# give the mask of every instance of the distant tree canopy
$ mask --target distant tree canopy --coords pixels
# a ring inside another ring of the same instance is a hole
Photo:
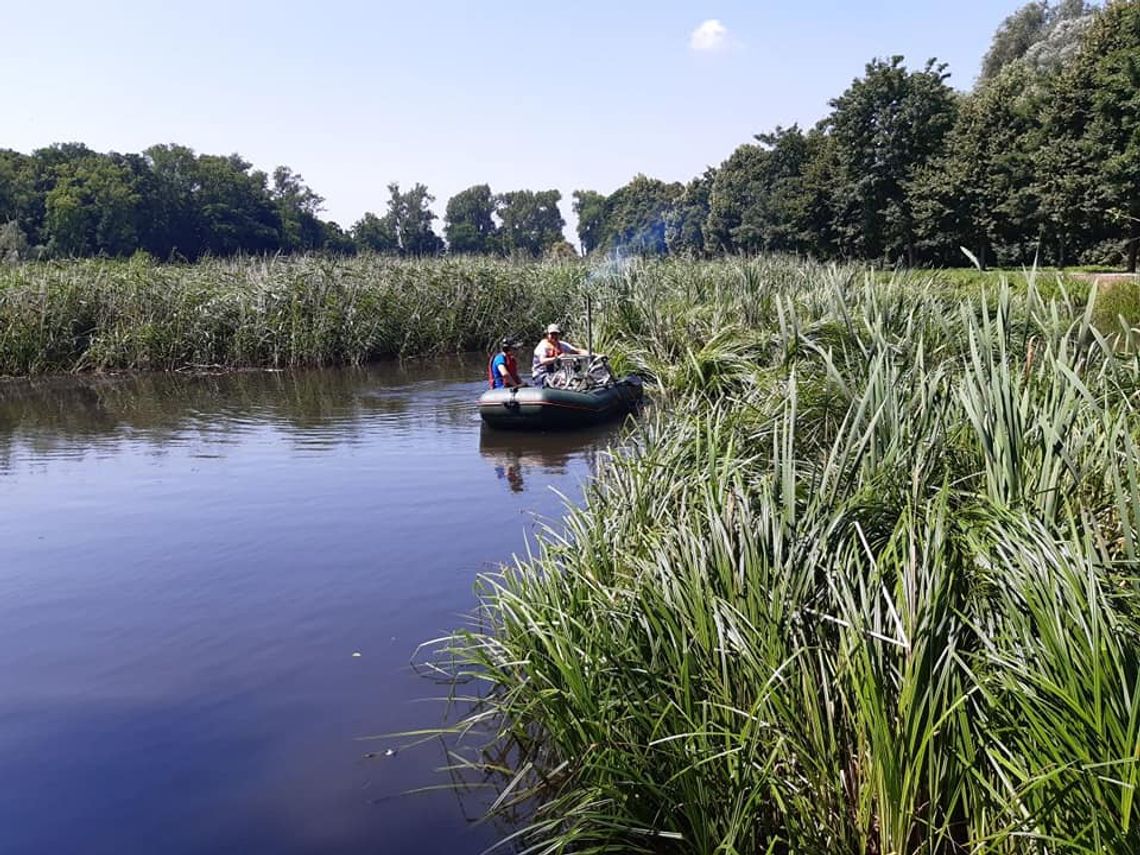
[[[486,184],[471,187],[451,198],[447,204],[445,229],[449,250],[456,253],[491,253],[537,257],[549,253],[557,246],[564,243],[563,230],[565,224],[558,206],[562,196],[558,190],[537,191],[521,190],[494,195]],[[559,247],[558,252],[565,253],[565,247]]]
[[[800,252],[808,250],[812,242],[807,221],[807,171],[813,140],[794,125],[791,129],[777,128],[773,133],[756,136],[757,143],[740,146],[713,177],[708,197],[708,215],[704,231],[705,247],[708,252],[737,251],[755,252],[764,251]]]
[[[1061,0],[1057,3],[1041,2],[1029,2],[1007,17],[999,27],[983,60],[979,79],[983,82],[993,79],[1010,64],[1021,61],[1038,76],[1056,71],[1078,51],[1083,34],[1092,20],[1095,9],[1085,0]]]
[[[710,211],[710,195],[718,171],[710,167],[703,175],[688,182],[674,202],[666,216],[666,245],[671,254],[693,257],[703,256],[706,252],[706,224]]]
[[[123,256],[142,249],[160,258],[195,259],[205,254],[255,253],[333,248],[344,251],[344,239],[335,225],[322,222],[317,216],[323,200],[286,166],[276,168],[271,186],[268,176],[238,156],[199,155],[182,145],[158,145],[139,154],[97,153],[80,144],[58,144],[26,155],[0,150],[0,223],[14,223],[27,245],[26,254],[63,256],[82,255]]]
[[[584,252],[589,254],[601,247],[605,236],[607,212],[605,195],[592,190],[576,190],[573,194],[573,209],[578,219],[577,232]]]
[[[498,246],[504,254],[521,254],[538,257],[563,240],[564,221],[558,207],[562,194],[557,190],[536,191],[518,190],[496,196],[496,213],[501,223],[498,236]]]
[[[474,185],[453,197],[447,202],[445,234],[451,252],[479,254],[490,253],[496,249],[497,227],[494,221],[495,203],[489,185]]]
[[[574,190],[572,202],[582,252],[699,256],[736,253],[783,252],[886,264],[963,264],[963,247],[982,264],[1078,263],[1137,264],[1140,227],[1140,2],[1111,0],[1101,9],[1083,0],[1033,0],[1009,15],[996,30],[972,92],[951,90],[945,66],[933,59],[913,70],[898,56],[873,60],[830,105],[830,112],[810,129],[777,127],[736,148],[725,161],[684,183],[669,183],[640,173],[608,195],[589,189]],[[142,249],[158,258],[193,259],[206,254],[366,250],[405,256],[457,253],[531,257],[567,255],[558,189],[494,192],[488,184],[475,184],[447,200],[441,238],[427,186],[390,184],[383,213],[365,213],[348,231],[319,217],[324,200],[287,166],[263,174],[237,155],[203,155],[179,145],[156,145],[139,154],[97,153],[81,144],[68,142],[26,154],[0,149],[0,259],[81,255],[125,255]]]
[[[1101,9],[1080,0],[1030,3],[1008,16],[995,34],[974,91],[962,93],[949,88],[945,66],[933,60],[912,71],[899,56],[874,60],[831,105],[831,112],[809,131],[779,127],[736,149],[724,162],[669,195],[663,218],[666,252],[688,255],[777,251],[885,263],[959,265],[965,262],[964,247],[982,264],[1101,263],[1136,269],[1140,232],[1140,2],[1113,0]],[[639,175],[609,196],[585,189],[574,192],[580,242],[587,253],[622,247],[637,252],[659,252],[660,243],[628,229],[627,197],[642,198],[652,180]]]
[[[429,208],[434,199],[423,184],[417,183],[409,191],[401,192],[398,182],[388,185],[389,197],[386,213],[381,217],[369,211],[352,227],[351,237],[358,247],[376,252],[414,257],[436,255],[443,251],[444,242],[435,232],[432,225],[437,216]]]
[[[898,55],[887,62],[877,60],[867,65],[865,77],[855,80],[844,94],[831,102],[833,110],[824,125],[834,140],[839,182],[836,187],[834,205],[841,248],[850,256],[889,261],[900,259],[915,263],[915,221],[911,183],[920,169],[942,152],[948,132],[954,126],[956,105],[952,90],[945,84],[944,66],[930,60],[921,72],[908,72]]]
[[[642,254],[661,255],[667,253],[666,232],[666,222],[673,207],[683,194],[684,186],[678,183],[670,184],[640,174],[608,197],[606,203],[607,213],[604,246],[621,246]]]
[[[957,118],[940,153],[920,168],[909,185],[920,255],[936,263],[955,264],[963,259],[958,247],[967,247],[981,263],[1015,264],[1032,258],[1041,229],[1040,200],[1034,190],[1035,176],[1034,156],[1040,129],[1038,112],[1027,84],[1031,75],[1024,66],[1009,65],[971,97],[962,99]]]

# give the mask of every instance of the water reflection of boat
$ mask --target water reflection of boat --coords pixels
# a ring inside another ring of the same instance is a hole
[[[611,420],[634,411],[641,402],[643,393],[641,379],[633,375],[620,379],[614,378],[604,356],[566,356],[561,359],[559,368],[551,375],[545,387],[531,387],[492,389],[483,393],[478,402],[480,414],[485,424],[493,428],[521,430],[548,430],[581,428]]]
[[[526,433],[498,431],[484,427],[480,433],[479,452],[494,465],[497,476],[506,481],[511,492],[522,492],[525,488],[525,476],[530,469],[552,474],[564,474],[573,460],[587,460],[592,467],[596,455],[609,446],[616,429],[612,424],[571,431],[543,433]]]

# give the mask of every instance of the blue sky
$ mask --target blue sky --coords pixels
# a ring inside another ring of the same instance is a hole
[[[489,183],[495,192],[556,187],[563,192],[563,214],[570,220],[570,192],[583,187],[609,193],[639,172],[667,180],[687,180],[726,158],[737,145],[778,124],[812,125],[872,57],[903,53],[912,67],[934,55],[949,63],[955,87],[970,88],[995,28],[1020,3],[971,0],[953,2],[800,0],[796,2],[491,2],[294,2],[98,3],[58,0],[49,4],[18,3],[5,10],[0,66],[0,146],[25,152],[60,141],[81,141],[100,151],[139,151],[154,143],[177,142],[209,154],[239,153],[261,170],[285,163],[326,199],[325,215],[348,227],[367,210],[383,211],[389,181],[427,183],[441,215],[448,197],[474,183]]]

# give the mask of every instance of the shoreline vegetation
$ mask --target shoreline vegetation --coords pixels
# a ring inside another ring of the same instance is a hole
[[[537,341],[539,324],[566,319],[585,274],[583,263],[514,263],[488,258],[407,260],[366,253],[353,257],[297,256],[215,259],[184,265],[158,264],[149,259],[36,262],[0,267],[0,376],[89,371],[216,369],[356,365],[387,358],[485,350],[527,318]]]
[[[513,845],[526,852],[672,852],[1031,853],[1140,851],[1140,810],[1133,796],[1140,774],[1140,367],[1132,334],[1097,326],[1097,298],[1050,274],[923,287],[908,275],[881,276],[781,259],[703,267],[634,267],[597,283],[608,329],[634,345],[623,357],[660,381],[663,402],[588,487],[585,504],[543,534],[528,556],[480,579],[478,609],[468,627],[421,649],[416,662],[453,686],[452,773],[498,790],[492,813],[511,823]]]
[[[505,333],[537,341],[546,322],[567,323],[579,338],[585,333],[584,298],[590,293],[600,316],[595,346],[621,357],[625,342],[659,334],[668,313],[682,305],[700,305],[729,325],[740,318],[724,312],[715,295],[736,290],[770,302],[766,277],[792,280],[806,288],[824,276],[879,283],[947,296],[995,292],[1000,281],[1018,282],[1035,275],[1039,286],[1083,298],[1098,276],[1089,272],[941,270],[889,271],[788,259],[736,257],[713,260],[643,259],[514,261],[482,257],[402,259],[363,253],[354,257],[302,256],[240,257],[178,265],[162,264],[142,256],[127,260],[92,259],[0,265],[0,376],[135,370],[203,370],[357,365],[383,359],[490,350]],[[1106,335],[1120,336],[1140,321],[1137,280],[1126,278],[1103,285],[1094,321]],[[649,300],[654,311],[640,318],[631,306]],[[743,316],[753,327],[762,319],[750,308]],[[667,356],[682,355],[681,341],[666,347]]]
[[[404,259],[364,256],[241,258],[167,266],[144,259],[24,263],[0,267],[0,374],[355,364],[376,359],[485,349],[505,332],[534,337],[551,318],[583,332],[585,294],[593,298],[595,342],[621,370],[652,377],[661,403],[638,429],[629,453],[614,456],[558,530],[550,529],[527,559],[481,579],[472,626],[421,650],[416,660],[451,682],[466,716],[449,728],[456,766],[499,788],[493,814],[518,820],[515,841],[536,851],[977,853],[1140,851],[1134,790],[1140,771],[1140,470],[1140,285],[1133,278],[1094,288],[1088,272],[887,271],[782,257],[519,262],[481,258]]]

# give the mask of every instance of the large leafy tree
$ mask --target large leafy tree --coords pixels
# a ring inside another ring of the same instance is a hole
[[[756,135],[757,144],[741,146],[718,171],[710,192],[706,239],[714,250],[751,252],[768,251],[808,251],[810,241],[806,222],[810,206],[805,183],[805,172],[811,154],[808,138],[797,126],[787,129],[778,127],[773,133]]]
[[[226,156],[201,155],[196,162],[197,182],[193,196],[199,215],[203,250],[219,255],[227,255],[242,251],[256,253],[274,251],[280,247],[281,220],[277,207],[270,195],[267,176],[263,171],[251,170],[251,164],[236,154]]]
[[[1083,41],[1080,52],[1055,79],[1042,117],[1043,143],[1039,152],[1038,186],[1046,232],[1058,264],[1084,260],[1102,261],[1098,249],[1105,241],[1126,239],[1129,265],[1134,266],[1140,180],[1137,137],[1140,78],[1137,68],[1140,39],[1137,32],[1138,7],[1132,2],[1112,2],[1096,16]]]
[[[1077,53],[1083,33],[1091,22],[1095,9],[1085,0],[1063,0],[1057,3],[1050,3],[1045,0],[1035,0],[1021,7],[1006,18],[995,33],[988,51],[983,60],[979,81],[983,83],[995,78],[1002,70],[1014,63],[1023,63],[1037,77],[1055,72]],[[1026,84],[1034,84],[1031,78]]]
[[[1070,79],[1073,88],[1091,92],[1091,119],[1085,131],[1088,146],[1097,165],[1096,183],[1111,238],[1124,237],[1128,272],[1136,272],[1140,243],[1140,3],[1116,0],[1107,6],[1090,28]]]
[[[916,226],[924,259],[944,264],[962,263],[959,247],[967,247],[981,263],[1022,264],[1034,261],[1040,227],[1035,165],[1039,135],[1039,105],[1032,96],[1033,71],[1021,63],[1010,64],[963,100],[954,126],[949,133],[944,153],[921,170],[913,185]]]
[[[917,260],[914,215],[909,190],[910,182],[927,163],[942,152],[946,135],[955,120],[956,99],[946,80],[945,66],[931,59],[921,71],[908,71],[899,55],[887,61],[875,60],[867,65],[864,77],[855,80],[843,95],[833,100],[826,126],[834,143],[834,155],[839,174],[835,197],[839,243],[844,253],[868,259],[892,261],[901,258],[911,265]]]
[[[37,163],[34,157],[10,150],[0,150],[0,223],[15,223],[26,240],[37,243],[42,229],[44,210],[44,198],[37,188]]]
[[[468,188],[455,195],[447,203],[445,217],[445,233],[450,253],[485,254],[496,250],[497,227],[494,221],[495,202],[488,184],[480,184]]]
[[[800,186],[801,194],[794,209],[800,218],[800,239],[802,251],[820,258],[835,258],[842,255],[836,210],[838,194],[836,190],[842,183],[842,169],[835,140],[826,131],[826,123],[821,123],[806,135],[807,147]]]
[[[197,196],[200,186],[197,157],[193,150],[184,146],[170,144],[152,146],[142,153],[149,164],[154,187],[150,205],[152,212],[151,226],[143,236],[143,248],[159,257],[182,257],[193,260],[204,251],[203,230]]]
[[[281,222],[281,248],[286,251],[309,250],[325,247],[325,228],[318,216],[325,200],[304,184],[303,177],[286,166],[277,166],[272,175],[271,196],[275,203]]]
[[[425,256],[439,254],[443,249],[443,241],[434,231],[432,224],[437,215],[429,208],[434,199],[425,185],[417,182],[407,192],[401,192],[398,183],[388,185],[389,197],[385,228],[395,237],[399,253],[406,256]]]
[[[205,254],[228,255],[238,252],[271,252],[282,247],[282,218],[279,206],[270,189],[267,175],[239,156],[197,155],[192,149],[177,145],[159,145],[147,149],[143,154],[151,173],[146,182],[149,225],[143,235],[142,246],[153,254],[193,259]]]
[[[1044,37],[1027,50],[1022,60],[1038,79],[1054,75],[1075,58],[1079,51],[1085,35],[1099,11],[1097,7],[1082,0],[1064,0],[1050,8],[1050,20],[1048,30]]]
[[[1035,0],[1022,6],[1008,16],[999,27],[993,36],[990,47],[983,59],[980,77],[982,81],[995,77],[1006,65],[1023,57],[1032,46],[1042,40],[1048,34],[1049,20],[1049,4],[1040,0]]]
[[[41,174],[49,174],[61,167],[96,156],[99,154],[82,143],[74,142],[56,143],[44,148],[34,151],[32,155],[44,169],[41,170]]]
[[[603,245],[606,239],[607,219],[607,198],[604,194],[590,190],[576,190],[573,194],[573,210],[578,219],[577,232],[584,253],[589,254]]]
[[[352,237],[359,248],[378,252],[414,256],[434,255],[443,250],[443,240],[433,231],[432,224],[436,216],[429,206],[434,199],[423,184],[417,183],[408,191],[401,192],[399,183],[388,184],[389,198],[385,215],[381,217],[369,212],[353,226]]]
[[[37,150],[30,156],[0,149],[0,223],[14,222],[31,246],[29,253],[124,255],[140,248],[160,258],[196,259],[205,253],[224,255],[239,252],[301,251],[322,248],[351,249],[351,241],[339,227],[332,229],[318,218],[323,200],[286,166],[276,169],[271,180],[239,156],[198,155],[190,148],[173,144],[152,146],[140,154],[98,153],[80,143],[64,143]]]
[[[48,197],[62,177],[75,172],[78,164],[99,157],[97,153],[82,143],[58,143],[34,151],[31,156],[33,165],[34,191],[37,198],[32,215],[26,221],[31,242],[44,247],[44,252],[50,252],[48,245],[52,243],[48,225]]]
[[[761,203],[760,197],[763,192],[763,176],[767,154],[760,146],[751,143],[739,146],[717,171],[709,193],[709,211],[704,230],[707,250],[714,252],[753,251],[758,248],[753,235],[744,233],[742,227],[745,212]]]
[[[640,174],[607,198],[606,234],[605,241],[606,248],[627,250],[640,254],[661,255],[667,251],[666,236],[666,222],[673,206],[683,191],[683,186],[677,183],[668,184],[662,181]]]
[[[381,217],[372,212],[366,212],[361,219],[354,224],[351,230],[351,237],[357,248],[374,252],[388,254],[394,254],[399,252],[399,242],[395,229],[388,217]]]
[[[326,252],[347,255],[351,255],[355,253],[358,247],[351,233],[344,230],[336,221],[321,221],[322,235],[322,247]]]
[[[118,255],[130,254],[136,247],[135,213],[139,200],[133,189],[129,171],[106,156],[93,154],[76,160],[60,163],[56,168],[55,184],[45,197],[45,223],[49,250],[56,255],[73,256],[97,254]]]
[[[557,189],[541,191],[518,190],[496,196],[496,213],[500,221],[499,244],[504,254],[521,254],[538,257],[563,240],[564,221],[558,206],[562,194]]]
[[[688,182],[667,215],[665,237],[669,253],[674,255],[701,256],[706,253],[705,227],[710,213],[710,197],[717,173],[716,169],[710,167],[700,176]]]
[[[124,170],[136,201],[132,212],[133,228],[136,238],[135,250],[141,249],[156,255],[165,256],[169,251],[168,247],[161,242],[165,236],[157,232],[161,223],[157,203],[159,195],[159,185],[150,163],[144,155],[135,153],[121,154],[112,152],[108,156],[112,163]]]

